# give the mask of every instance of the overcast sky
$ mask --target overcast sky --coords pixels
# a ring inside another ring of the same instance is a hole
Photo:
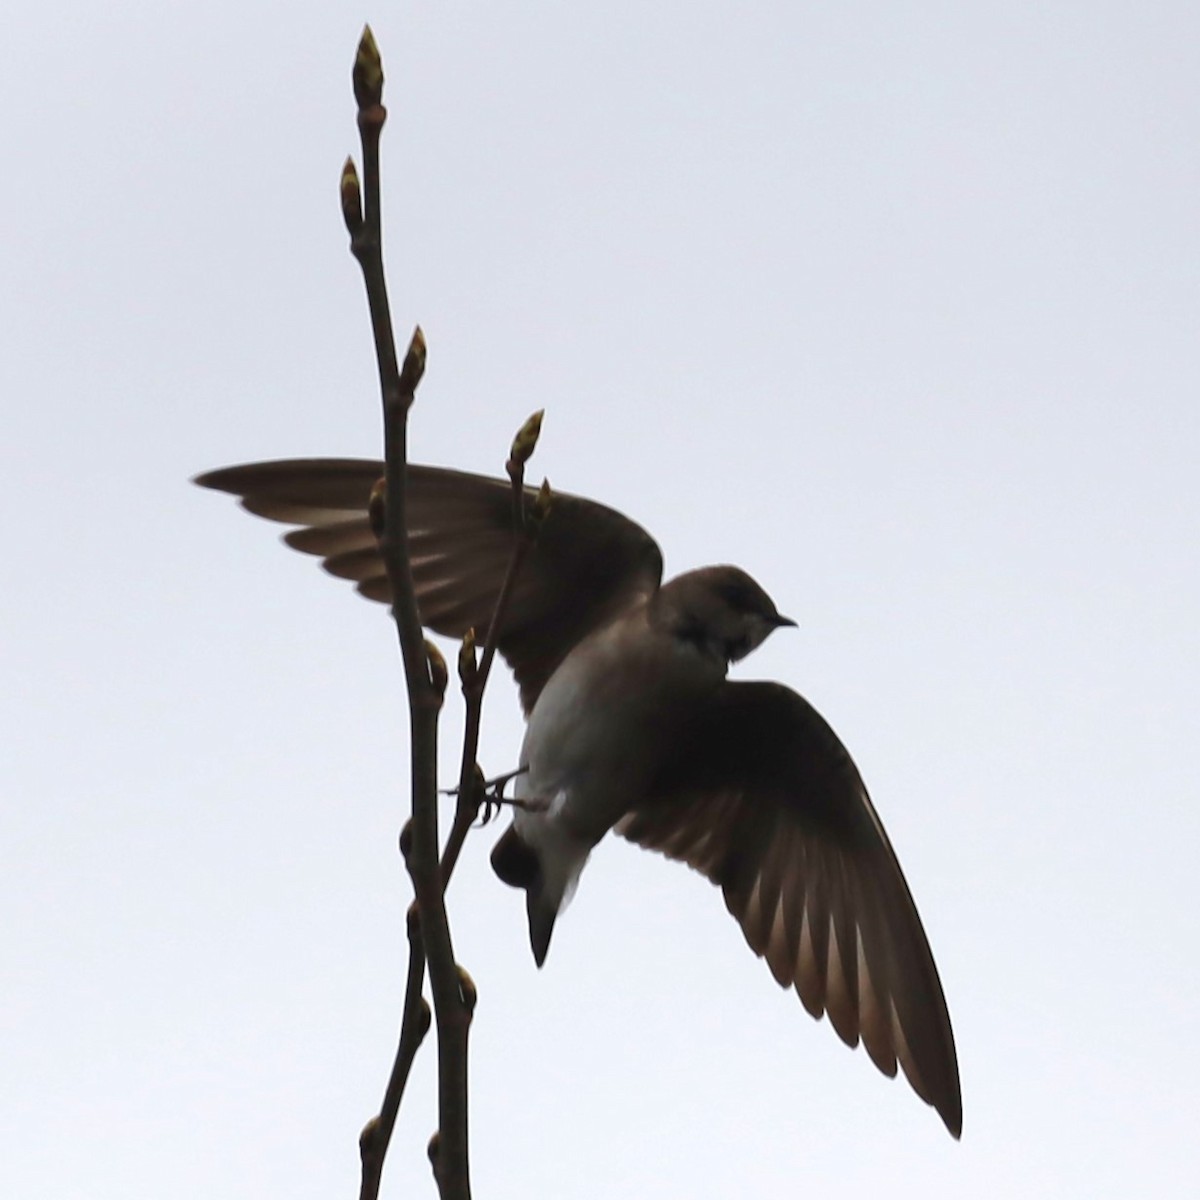
[[[742,563],[798,622],[735,670],[795,686],[826,715],[854,753],[902,861],[938,961],[957,1035],[965,1110],[961,1144],[902,1082],[889,1082],[772,982],[707,882],[622,842],[599,846],[541,973],[530,960],[522,901],[486,865],[499,826],[472,835],[449,899],[457,951],[481,995],[471,1042],[473,1173],[477,1197],[1192,1196],[1200,1099],[1197,767],[1200,585],[1200,11],[1194,3],[386,3],[39,4],[8,0],[0,20],[2,510],[0,828],[0,1193],[87,1199],[357,1195],[357,1134],[383,1094],[401,1001],[408,884],[394,846],[408,791],[401,666],[387,618],[190,475],[228,462],[311,454],[378,455],[380,420],[365,304],[336,203],[339,166],[357,143],[348,74],[363,19],[373,21],[388,72],[385,190],[387,248],[397,327],[423,323],[431,352],[410,435],[415,459],[499,472],[513,431],[535,407],[548,410],[533,473],[621,508],[660,538],[670,573],[721,560]],[[434,1195],[424,1151],[435,1113],[431,1045],[420,1058],[384,1183],[387,1197]],[[481,752],[489,774],[514,766],[522,728],[507,672],[496,674]],[[444,718],[446,768],[457,759],[462,702],[454,696]]]

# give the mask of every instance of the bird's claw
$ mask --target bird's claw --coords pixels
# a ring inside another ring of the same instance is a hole
[[[521,799],[504,797],[504,791],[508,783],[518,776],[527,772],[529,768],[525,765],[514,770],[487,780],[477,777],[476,786],[478,790],[480,808],[477,827],[483,827],[496,817],[501,807],[507,804],[513,807],[529,808],[528,802]],[[446,794],[459,794],[460,788],[449,789]]]

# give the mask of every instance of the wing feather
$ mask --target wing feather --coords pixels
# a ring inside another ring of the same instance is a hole
[[[899,1064],[917,1095],[935,1107],[954,1137],[961,1133],[961,1097],[954,1040],[942,988],[917,911],[893,851],[850,756],[828,725],[801,697],[778,684],[726,683],[713,703],[693,723],[664,767],[650,798],[616,827],[623,836],[690,864],[722,888],[728,909],[740,924],[747,941],[783,986],[792,986],[813,1017],[827,1015],[838,1036],[852,1048],[862,1041],[872,1061],[885,1075],[894,1076]]]
[[[663,565],[657,544],[642,528],[611,508],[564,493],[557,493],[512,594],[497,647],[513,669],[528,712],[545,682],[572,647],[592,630],[657,590]],[[473,626],[481,638],[486,632],[512,549],[511,487],[506,481],[413,464],[407,474],[407,503],[414,584],[424,623],[437,632],[460,638]],[[305,459],[249,464],[212,471],[196,478],[198,485],[236,494],[247,511],[275,521],[301,526],[284,537],[290,547],[321,558],[327,572],[356,583],[360,595],[389,604],[392,592],[366,514],[371,488],[383,474],[383,463],[352,459]]]

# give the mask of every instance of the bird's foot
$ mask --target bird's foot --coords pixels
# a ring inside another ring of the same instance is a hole
[[[510,772],[499,775],[491,779],[482,779],[482,773],[478,772],[475,786],[480,799],[480,813],[478,824],[481,827],[489,823],[497,814],[500,808],[505,805],[530,811],[544,811],[548,803],[534,799],[505,798],[504,791],[508,783],[513,779],[528,772],[528,764]],[[461,788],[443,789],[444,795],[460,795]]]
[[[503,799],[503,790],[507,783],[521,774],[527,773],[529,769],[527,765],[515,770],[495,777],[491,779],[484,779],[477,765],[475,769],[476,774],[475,787],[482,791],[485,795],[493,795],[493,799]],[[461,787],[457,786],[452,788],[440,789],[439,794],[449,796],[458,796],[461,792]]]
[[[481,812],[477,825],[481,828],[490,822],[499,812],[501,808],[505,806],[531,813],[539,813],[549,811],[550,801],[537,797],[508,797],[487,793],[481,803]]]

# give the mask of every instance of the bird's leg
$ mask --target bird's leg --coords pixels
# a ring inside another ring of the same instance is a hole
[[[504,792],[507,784],[513,779],[529,771],[528,765],[524,765],[512,771],[487,780],[477,776],[474,786],[478,789],[481,809],[479,824],[480,828],[489,823],[494,818],[500,807],[506,805],[532,812],[546,811],[549,802],[536,798],[527,798],[505,797]],[[442,795],[458,795],[461,789],[457,788],[444,789]]]
[[[481,811],[477,827],[483,827],[494,819],[501,807],[506,806],[532,813],[546,812],[550,806],[549,799],[538,797],[505,797],[504,791],[508,783],[513,779],[529,771],[528,764],[514,770],[486,780],[478,777],[474,785],[479,789]],[[441,789],[441,795],[459,795],[461,788]]]
[[[527,763],[510,772],[499,775],[490,780],[485,780],[483,784],[485,795],[489,797],[496,802],[504,802],[504,789],[510,781],[529,771]]]
[[[506,785],[513,779],[529,771],[528,765],[524,765],[510,772],[488,779],[479,778],[475,786],[481,789],[485,797],[495,801],[503,801],[503,791]],[[442,789],[440,794],[457,796],[460,792],[460,787]]]
[[[538,797],[529,797],[519,798],[487,793],[483,799],[482,810],[478,825],[481,828],[490,822],[504,805],[527,812],[536,813],[548,811],[551,803],[546,799]]]

